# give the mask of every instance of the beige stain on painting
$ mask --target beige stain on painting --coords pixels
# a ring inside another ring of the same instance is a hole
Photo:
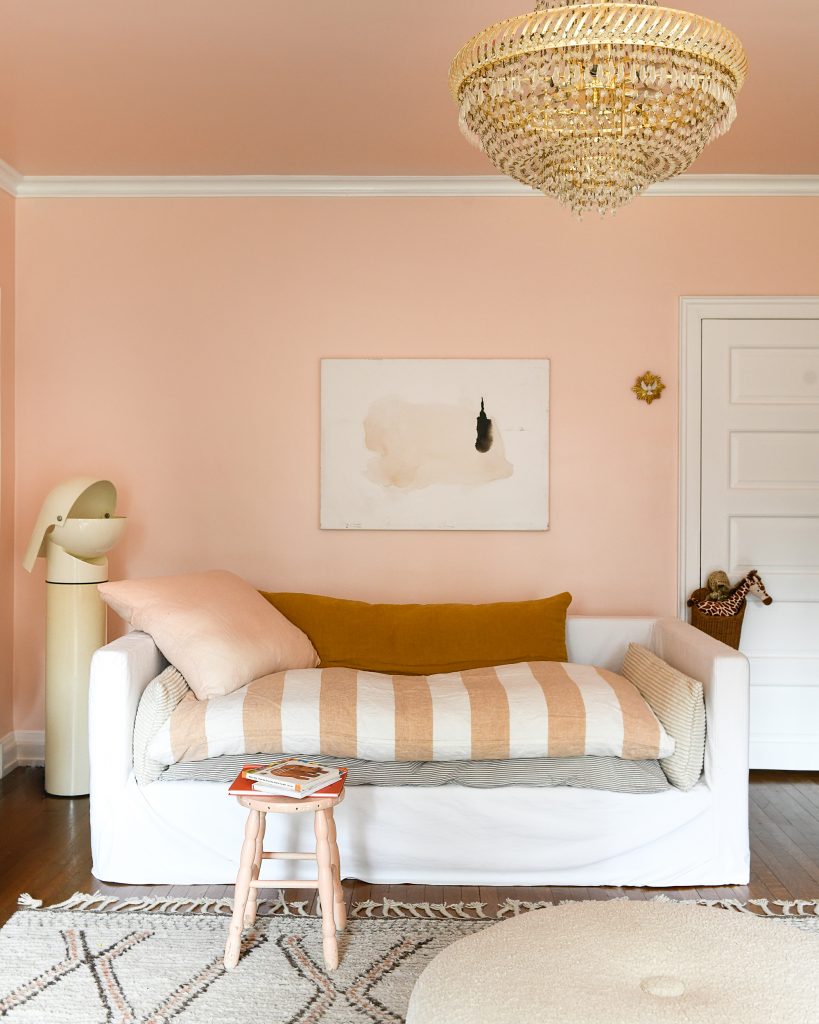
[[[481,485],[510,477],[514,471],[513,465],[506,459],[502,435],[497,422],[493,422],[493,442],[489,452],[481,453],[475,449],[477,408],[456,405],[413,403],[393,396],[372,403],[364,423],[366,447],[377,455],[369,463],[366,474],[369,479],[383,487],[416,490],[436,484]],[[486,411],[491,419],[491,408]]]

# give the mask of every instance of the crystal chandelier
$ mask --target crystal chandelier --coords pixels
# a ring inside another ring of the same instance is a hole
[[[739,39],[721,25],[698,15],[657,6],[656,0],[636,0],[632,3],[591,3],[580,0],[540,0],[534,12],[505,20],[482,31],[460,50],[450,68],[450,89],[460,108],[460,129],[504,174],[558,199],[579,214],[594,208],[603,214],[626,203],[651,184],[684,173],[710,140],[728,131],[736,115],[735,98],[747,74],[747,60]]]

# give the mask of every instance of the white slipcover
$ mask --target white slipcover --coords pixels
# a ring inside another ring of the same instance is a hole
[[[749,876],[748,805],[748,667],[745,657],[680,621],[669,619],[573,617],[567,622],[570,660],[619,670],[628,642],[643,643],[676,668],[705,684],[707,731],[704,778],[693,790],[634,795],[575,789],[512,787],[486,791],[461,787],[351,787],[336,813],[343,874],[370,882],[478,885],[579,885],[706,886],[747,883]],[[139,884],[221,884],[235,881],[245,813],[218,783],[178,782],[136,786],[132,752],[135,713],[141,692],[166,663],[149,636],[133,632],[96,652],[92,663],[90,704],[92,872],[103,881]],[[311,822],[303,816],[268,816],[267,847],[281,850],[311,849]],[[263,862],[263,878],[283,869],[292,874],[295,862]]]

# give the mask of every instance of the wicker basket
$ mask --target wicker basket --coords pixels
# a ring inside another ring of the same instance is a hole
[[[717,616],[705,614],[695,606],[691,606],[691,624],[716,639],[735,649],[739,649],[742,626],[747,601],[743,599],[736,614],[729,616]],[[707,588],[702,588],[695,591],[691,596],[691,600],[697,601],[707,597],[708,592]]]

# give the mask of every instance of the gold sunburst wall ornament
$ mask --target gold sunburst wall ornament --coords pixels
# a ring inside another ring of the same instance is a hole
[[[655,400],[660,398],[662,393],[666,386],[660,376],[647,371],[643,375],[638,377],[631,389],[636,396],[638,400],[646,402],[649,406]]]
[[[596,208],[601,214],[625,204],[650,185],[684,173],[711,140],[728,131],[736,115],[736,97],[747,75],[747,60],[740,40],[722,25],[699,15],[658,6],[656,0],[634,0],[630,3],[603,3],[586,0],[540,0],[533,12],[504,20],[482,31],[462,47],[450,65],[450,91],[459,107],[461,130],[503,174],[559,200],[579,214]]]

